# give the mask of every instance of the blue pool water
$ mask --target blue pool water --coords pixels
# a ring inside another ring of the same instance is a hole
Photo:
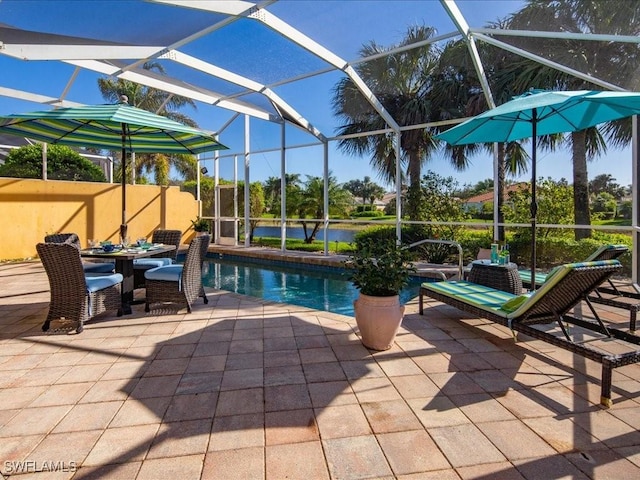
[[[205,285],[213,288],[261,298],[276,302],[287,303],[345,315],[354,316],[353,303],[358,293],[341,269],[279,262],[263,262],[236,256],[232,258],[226,256],[222,258],[207,258],[203,270],[203,281]],[[405,303],[418,295],[421,279],[413,278],[410,285],[401,293],[401,301]]]

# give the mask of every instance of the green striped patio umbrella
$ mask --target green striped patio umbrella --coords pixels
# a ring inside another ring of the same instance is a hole
[[[202,130],[188,126],[159,115],[131,106],[126,103],[121,104],[86,106],[0,116],[0,133],[15,135],[53,144],[58,144],[77,147],[92,147],[113,150],[122,149],[122,215],[121,236],[127,236],[125,164],[126,152],[178,154],[198,154],[203,152],[228,148],[216,140],[214,136]]]

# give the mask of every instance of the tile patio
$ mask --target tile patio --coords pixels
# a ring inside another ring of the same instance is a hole
[[[418,315],[417,300],[411,302],[395,346],[387,352],[370,352],[359,343],[353,318],[212,290],[208,306],[199,301],[192,314],[169,312],[145,314],[141,304],[128,316],[107,315],[89,322],[81,335],[45,335],[40,328],[47,310],[49,284],[39,262],[0,264],[0,472],[6,478],[109,479],[389,479],[640,479],[640,365],[631,365],[614,371],[614,406],[607,410],[598,406],[600,365],[527,338],[515,344],[508,330],[435,302],[428,303],[423,317]]]

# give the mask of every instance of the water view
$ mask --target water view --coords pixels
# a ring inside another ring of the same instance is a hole
[[[239,261],[235,259],[210,259],[205,262],[203,270],[203,281],[205,285],[213,288],[261,298],[276,302],[287,303],[345,315],[354,316],[353,301],[357,298],[358,292],[349,280],[347,275],[336,269],[314,267],[310,268],[297,264],[291,266]],[[421,280],[415,278],[401,294],[401,301],[404,303],[417,296]]]
[[[328,241],[352,242],[354,241],[354,237],[357,232],[356,230],[340,229],[328,229]],[[265,237],[274,237],[279,238],[281,230],[279,226],[258,226],[254,232],[254,238]],[[305,239],[302,227],[287,227],[286,232],[286,237],[293,239]],[[317,240],[324,240],[324,230],[319,230],[316,237]]]

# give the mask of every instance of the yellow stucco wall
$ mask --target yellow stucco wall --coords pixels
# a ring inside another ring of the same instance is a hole
[[[119,241],[119,227],[121,223],[122,190],[120,184],[0,178],[0,260],[24,259],[36,256],[35,246],[47,233],[62,232],[74,232],[78,234],[84,247],[89,239]],[[127,185],[126,196],[127,202],[128,236],[133,240],[142,236],[149,238],[154,230],[160,228],[183,230],[183,244],[193,235],[190,222],[198,213],[198,203],[192,194],[180,191],[178,187],[163,187],[144,185]]]

